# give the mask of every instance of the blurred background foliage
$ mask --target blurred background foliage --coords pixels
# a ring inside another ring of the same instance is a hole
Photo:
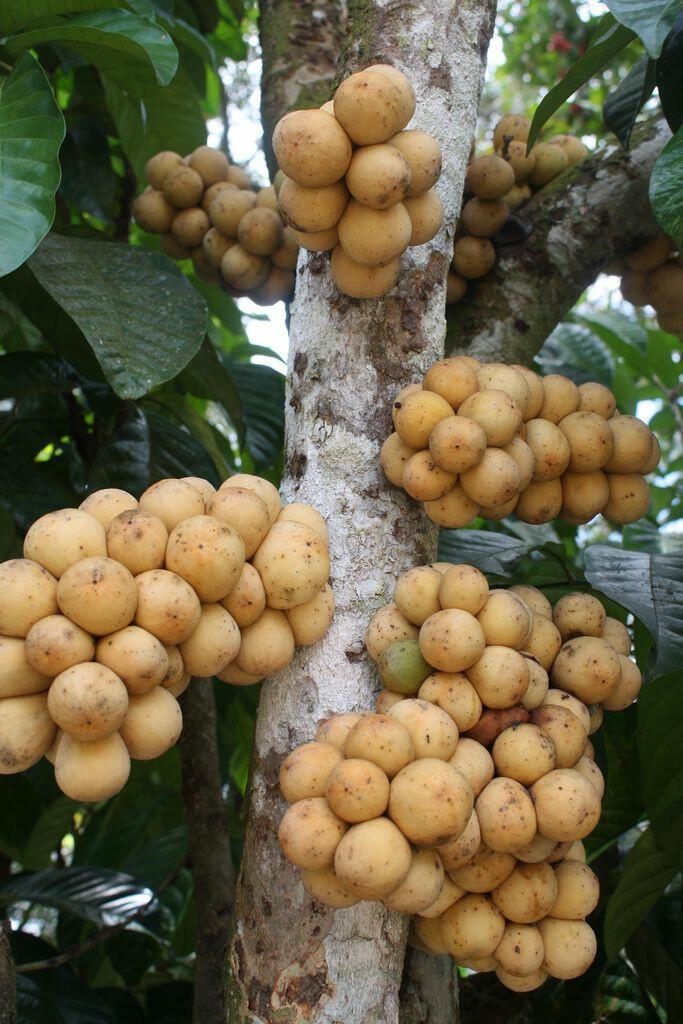
[[[161,476],[202,475],[216,482],[238,468],[280,479],[283,443],[284,370],[270,348],[254,342],[254,319],[222,290],[197,280],[190,262],[175,265],[131,223],[130,208],[147,157],[161,148],[186,152],[207,137],[226,147],[230,115],[252,117],[257,8],[237,0],[30,0],[7,0],[0,11],[0,151],[6,155],[0,190],[0,273],[0,558],[18,555],[27,525],[47,510],[79,503],[88,489],[112,485],[139,492]],[[618,534],[601,520],[579,529],[560,523],[535,528],[511,520],[441,535],[442,557],[478,564],[497,583],[532,582],[554,599],[575,588],[598,591],[611,613],[633,625],[636,655],[647,682],[637,706],[607,719],[596,740],[597,758],[609,781],[603,817],[588,849],[604,889],[595,925],[602,938],[599,957],[589,974],[573,984],[553,983],[528,996],[512,996],[486,974],[462,978],[462,1020],[518,1023],[657,1022],[683,1021],[683,772],[679,757],[683,744],[683,565],[680,343],[619,299],[615,279],[601,277],[548,340],[536,360],[536,369],[604,382],[615,391],[620,410],[647,418],[660,439],[663,453],[648,518]],[[176,750],[150,764],[135,762],[130,784],[117,796],[97,807],[81,807],[59,793],[47,763],[3,780],[0,789],[0,903],[11,919],[21,1024],[186,1024],[191,1015],[196,916]],[[505,112],[533,112],[542,96],[566,77],[588,46],[604,6],[564,0],[501,3],[481,116],[481,136]],[[223,796],[235,863],[240,861],[244,800],[258,691],[216,684]],[[12,174],[11,138],[34,130],[20,109],[19,128],[6,108],[10,78],[15,100],[43,104],[44,132],[33,139],[42,175],[60,159],[57,195],[36,199],[30,230],[17,237],[7,217],[7,200],[26,201]],[[592,145],[607,137],[601,106],[643,54],[635,39],[556,112],[551,131],[579,133]],[[258,334],[279,342],[277,311],[269,310]]]

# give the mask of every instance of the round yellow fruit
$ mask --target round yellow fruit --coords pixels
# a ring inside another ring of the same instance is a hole
[[[121,790],[127,781],[130,773],[130,758],[126,747],[119,734],[115,732],[103,738],[89,742],[81,742],[66,734],[62,735],[55,756],[55,778],[60,789],[73,800],[87,803],[108,799]]]
[[[127,748],[131,758],[139,760],[149,760],[160,756],[176,743],[182,729],[182,714],[178,702],[167,689],[158,686],[147,693],[139,695],[131,695],[127,712],[119,733]]]
[[[318,187],[330,185],[343,177],[347,170],[352,156],[351,142],[339,119],[323,110],[297,110],[285,115],[278,123],[273,134],[273,146],[279,166],[287,177],[306,187]]]

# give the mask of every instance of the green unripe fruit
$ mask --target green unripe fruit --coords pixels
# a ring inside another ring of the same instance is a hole
[[[399,640],[393,642],[383,651],[378,660],[378,668],[385,687],[392,692],[409,695],[416,694],[423,682],[433,671],[432,667],[427,663],[421,654],[417,640]]]

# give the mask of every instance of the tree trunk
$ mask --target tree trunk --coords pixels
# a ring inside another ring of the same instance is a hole
[[[552,183],[521,208],[516,217],[530,233],[523,241],[498,247],[498,260],[493,271],[481,281],[472,283],[462,301],[449,308],[448,345],[486,359],[528,363],[560,320],[565,316],[609,261],[636,248],[658,229],[648,200],[648,187],[652,166],[671,134],[662,117],[639,125],[634,132],[630,151],[623,150],[616,142],[606,145],[602,150]]]
[[[391,598],[396,577],[410,566],[434,559],[437,534],[418,505],[383,481],[378,457],[380,444],[391,429],[389,411],[393,394],[443,355],[445,282],[493,21],[494,1],[454,7],[450,0],[353,3],[349,15],[348,71],[375,61],[392,63],[408,74],[418,94],[414,125],[434,132],[443,147],[444,169],[439,189],[446,211],[445,227],[433,242],[407,254],[396,291],[380,302],[357,302],[340,295],[331,282],[328,256],[304,256],[300,262],[291,325],[287,398],[287,463],[283,487],[284,499],[310,502],[322,512],[330,527],[332,572],[337,611],[331,630],[315,648],[300,650],[289,668],[264,684],[257,721],[245,845],[230,958],[230,1022],[345,1024],[398,1024],[399,993],[408,919],[371,902],[335,914],[306,896],[297,871],[283,859],[277,843],[277,824],[285,808],[278,787],[278,769],[290,748],[312,739],[319,722],[331,713],[371,708],[377,682],[364,650],[364,632],[372,612]],[[455,1020],[452,999],[449,1020]]]
[[[216,711],[212,679],[195,678],[181,698],[184,726],[179,742],[182,768],[182,793],[187,825],[189,853],[194,883],[197,925],[193,1020],[194,1024],[225,1024],[225,955],[228,938],[229,922],[234,896],[234,876],[225,809],[223,804],[216,730]]]
[[[264,149],[269,170],[272,176],[277,168],[271,142],[273,129],[279,118],[292,109],[322,106],[331,96],[346,25],[347,4],[344,0],[260,0],[259,33],[263,58],[261,104],[261,116],[264,133]]]

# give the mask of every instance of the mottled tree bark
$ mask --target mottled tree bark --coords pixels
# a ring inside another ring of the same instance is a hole
[[[631,151],[625,151],[615,142],[609,143],[579,166],[568,171],[537,194],[517,212],[517,218],[529,232],[527,239],[499,247],[496,267],[483,281],[472,283],[463,301],[449,308],[448,346],[488,359],[527,363],[537,352],[546,338],[610,260],[637,247],[658,229],[648,201],[648,183],[654,162],[671,135],[664,119],[656,119],[640,125],[633,133]]]
[[[327,255],[301,256],[292,316],[287,397],[287,463],[283,489],[285,499],[311,502],[324,514],[330,528],[332,573],[338,612],[327,636],[313,648],[299,651],[290,667],[264,684],[257,721],[243,864],[236,906],[236,926],[230,952],[229,1019],[233,1023],[397,1024],[407,919],[372,902],[336,913],[307,898],[295,869],[282,858],[277,841],[277,824],[285,808],[278,789],[278,770],[283,757],[293,746],[311,740],[319,722],[332,712],[370,708],[377,680],[363,649],[364,632],[373,610],[390,599],[398,573],[435,557],[436,532],[417,505],[383,483],[378,459],[380,444],[390,430],[389,403],[398,388],[418,376],[443,353],[445,282],[494,15],[494,1],[455,6],[451,0],[369,1],[350,5],[348,70],[376,61],[389,62],[405,71],[415,86],[418,105],[413,125],[434,132],[443,147],[444,168],[439,190],[447,213],[444,228],[432,243],[406,254],[397,288],[382,301],[358,302],[340,295],[332,283]],[[449,1021],[456,1020],[451,988]]]
[[[10,925],[8,920],[1,920],[0,925],[0,1024],[16,1024],[17,1020],[16,1011],[16,972],[9,941]]]
[[[434,957],[408,947],[403,974],[403,979],[400,995],[399,1024],[454,1024],[458,1007],[458,967],[449,956]]]
[[[193,875],[197,921],[193,1024],[225,1024],[225,959],[230,917],[234,896],[234,876],[225,809],[223,803],[216,731],[217,723],[212,679],[195,678],[181,698],[184,726],[179,742],[182,768],[182,793],[187,825],[190,864]]]
[[[264,133],[264,149],[269,170],[273,175],[277,167],[271,143],[273,129],[279,118],[293,108],[319,107],[330,98],[345,32],[347,11],[347,0],[260,0],[259,28],[262,56],[261,114]]]

